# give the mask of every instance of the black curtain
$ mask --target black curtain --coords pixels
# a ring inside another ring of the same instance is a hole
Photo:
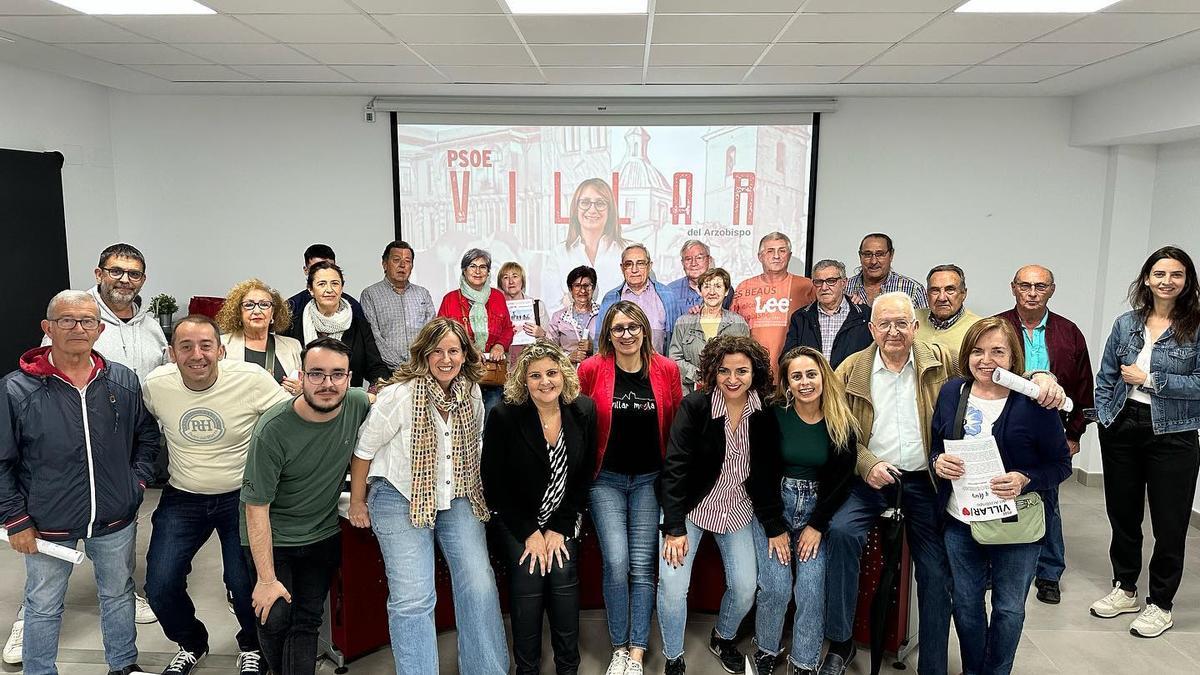
[[[0,333],[0,374],[16,369],[20,354],[40,343],[43,334],[40,325],[51,297],[69,286],[69,279],[61,169],[64,162],[63,154],[56,152],[34,152],[0,149],[0,223],[3,229],[8,278],[16,282],[13,291],[5,300],[6,327]]]

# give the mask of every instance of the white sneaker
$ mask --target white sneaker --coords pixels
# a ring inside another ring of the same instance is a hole
[[[1145,609],[1134,620],[1130,626],[1130,633],[1136,637],[1149,638],[1157,637],[1173,626],[1172,613],[1148,602]]]
[[[1090,613],[1094,616],[1101,618],[1113,618],[1124,613],[1137,612],[1141,609],[1137,596],[1128,596],[1117,581],[1113,589],[1109,594],[1093,603],[1090,608]]]
[[[140,624],[151,624],[159,621],[145,598],[135,593],[135,623]]]
[[[626,666],[625,675],[643,675],[643,664],[629,659]]]
[[[22,653],[23,647],[23,634],[24,620],[17,620],[13,623],[10,635],[3,649],[3,661],[8,664],[15,665],[21,664],[23,659]]]
[[[612,659],[608,668],[605,672],[605,675],[628,675],[629,671],[628,668],[631,663],[628,650],[622,648],[614,651]],[[638,664],[638,673],[641,672],[641,664]]]

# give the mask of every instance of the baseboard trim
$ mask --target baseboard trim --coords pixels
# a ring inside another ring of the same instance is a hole
[[[1073,471],[1075,481],[1087,487],[1103,487],[1103,474],[1099,472],[1090,473],[1076,466]]]

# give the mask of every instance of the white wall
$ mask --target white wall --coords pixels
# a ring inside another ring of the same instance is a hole
[[[64,202],[71,284],[78,289],[94,283],[93,271],[99,251],[118,239],[109,108],[109,92],[107,88],[68,78],[0,63],[0,148],[36,151],[60,151],[65,157],[63,170]]]

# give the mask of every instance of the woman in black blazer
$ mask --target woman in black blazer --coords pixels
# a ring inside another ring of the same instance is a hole
[[[725,335],[712,339],[701,352],[699,385],[702,389],[685,397],[674,420],[658,487],[663,513],[663,549],[658,590],[658,612],[669,673],[684,673],[683,648],[691,568],[700,540],[707,533],[714,535],[724,563],[727,588],[709,646],[727,672],[741,672],[745,657],[736,649],[736,630],[754,602],[756,587],[756,559],[753,526],[756,519],[765,531],[777,556],[788,556],[789,538],[782,516],[780,435],[777,417],[765,404],[772,381],[767,350],[748,336]]]
[[[548,611],[557,674],[576,674],[580,660],[578,645],[579,586],[577,570],[579,521],[587,503],[596,449],[596,410],[592,399],[580,394],[579,382],[569,357],[555,344],[541,338],[524,350],[509,370],[503,401],[488,414],[483,438],[482,471],[483,486],[489,507],[498,515],[504,549],[509,559],[510,613],[513,632],[513,651],[518,675],[539,673],[543,607]]]
[[[335,337],[351,348],[350,368],[352,372],[351,386],[361,386],[365,380],[372,385],[391,376],[391,371],[381,358],[370,326],[362,316],[355,315],[347,300],[343,298],[343,273],[340,267],[330,261],[322,261],[309,266],[308,277],[308,290],[313,297],[293,318],[287,335],[296,339],[303,345],[321,337]]]

